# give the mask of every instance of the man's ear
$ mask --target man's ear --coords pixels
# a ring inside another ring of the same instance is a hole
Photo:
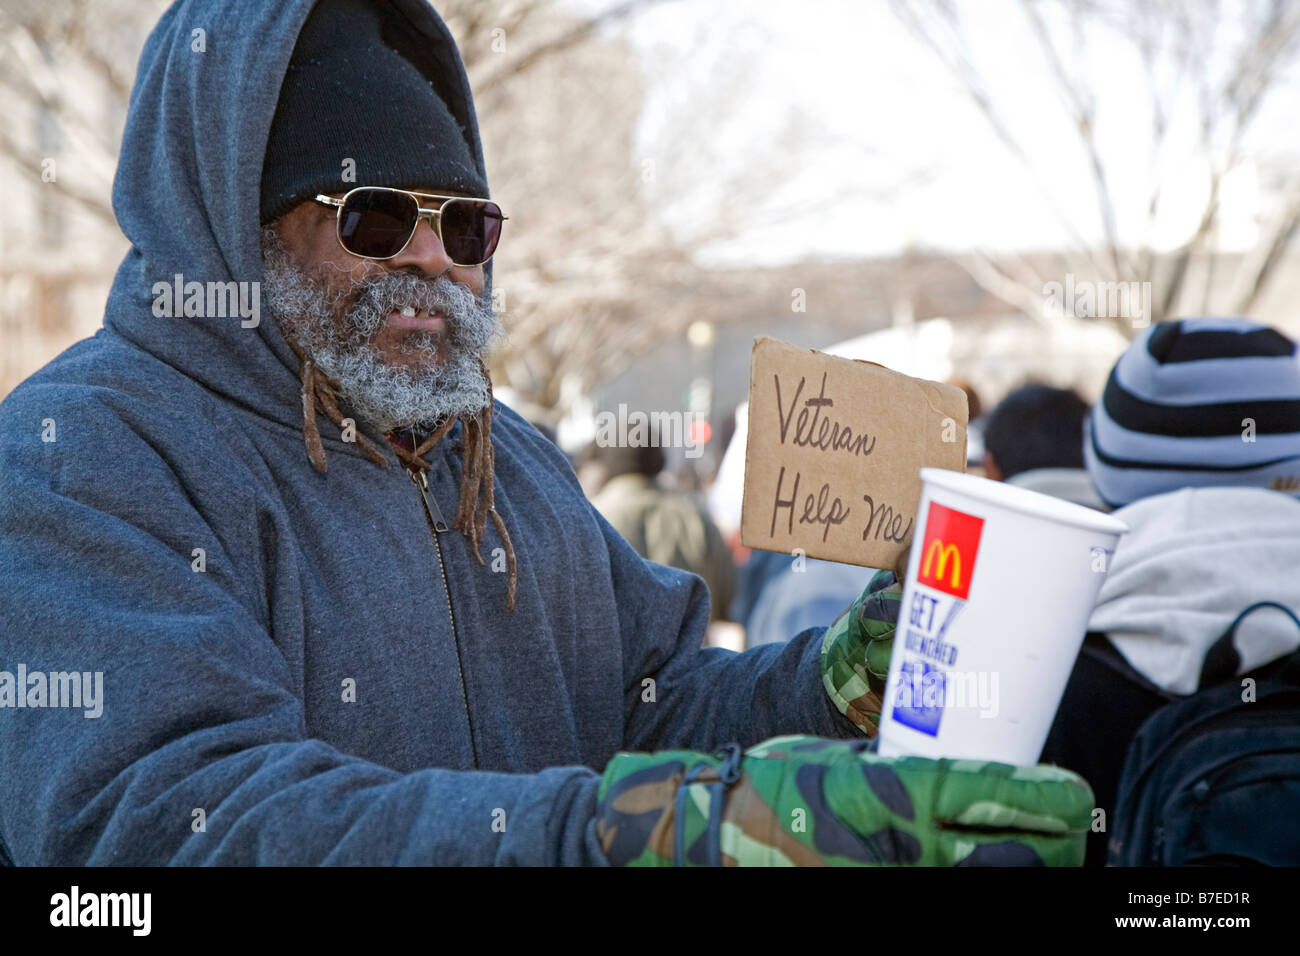
[[[998,466],[992,452],[986,449],[984,455],[982,464],[986,477],[992,480],[999,481],[1004,480],[1002,471]]]

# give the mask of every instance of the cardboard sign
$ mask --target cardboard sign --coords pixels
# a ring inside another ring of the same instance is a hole
[[[927,466],[965,471],[967,410],[966,393],[953,386],[910,377],[873,363],[839,358],[760,335],[752,350],[741,541],[747,547],[792,553],[799,548],[808,556],[890,570],[910,546],[921,492],[920,468]]]

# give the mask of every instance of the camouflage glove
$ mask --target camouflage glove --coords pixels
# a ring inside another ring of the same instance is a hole
[[[862,594],[826,631],[821,650],[821,671],[823,684],[836,708],[869,737],[876,736],[903,587],[892,571],[878,571]]]
[[[724,757],[688,751],[616,754],[601,778],[595,831],[610,864],[646,866],[701,865],[1082,865],[1094,801],[1091,789],[1078,775],[1054,766],[1021,767],[980,761],[934,760],[917,757],[885,758],[869,752],[870,741],[835,741],[802,735],[772,738],[743,752],[733,743]]]

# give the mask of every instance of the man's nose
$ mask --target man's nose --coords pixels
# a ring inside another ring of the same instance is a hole
[[[407,247],[397,256],[385,262],[387,266],[394,269],[408,269],[413,266],[421,270],[431,279],[443,276],[453,268],[454,264],[448,255],[430,221],[422,216]]]

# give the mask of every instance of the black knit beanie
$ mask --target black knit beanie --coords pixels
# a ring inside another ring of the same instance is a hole
[[[478,172],[467,137],[435,87],[436,76],[428,75],[384,40],[382,13],[369,0],[321,0],[304,23],[283,81],[265,155],[261,186],[261,222],[267,224],[318,193],[342,192],[365,184],[423,191],[451,190],[487,198],[487,185]]]

